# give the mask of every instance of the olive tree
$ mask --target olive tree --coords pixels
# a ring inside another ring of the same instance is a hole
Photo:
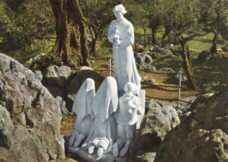
[[[192,89],[198,89],[197,85],[196,80],[193,73],[191,59],[190,51],[188,47],[187,42],[191,40],[196,36],[204,35],[206,33],[202,33],[202,31],[199,27],[199,21],[200,3],[202,3],[198,0],[170,0],[168,3],[164,0],[162,0],[160,4],[161,5],[165,8],[166,13],[164,13],[164,17],[162,18],[162,22],[173,35],[175,39],[180,46],[180,54],[182,58],[183,62],[183,67],[184,69],[189,82],[190,87],[194,88]]]
[[[57,55],[60,59],[60,60],[63,64],[72,66],[89,65],[88,61],[88,57],[89,53],[87,43],[87,23],[78,0],[49,0],[50,3],[55,17],[56,27],[56,36],[57,34],[55,49],[54,47],[53,53]]]
[[[2,0],[0,3],[0,14],[1,12],[0,21],[0,50],[7,53],[11,53],[11,51],[24,51],[20,54],[22,58],[23,57],[27,57],[26,54],[29,51],[35,49],[42,50],[39,44],[42,40],[46,40],[49,35],[54,33],[54,27],[53,23],[54,21],[52,12],[48,2],[44,0],[23,0],[19,1],[9,0]]]
[[[227,16],[228,10],[228,1],[226,0],[209,0],[205,1],[202,1],[201,8],[201,21],[203,25],[203,30],[206,32],[212,32],[214,36],[212,41],[212,45],[210,50],[212,54],[212,57],[217,51],[217,43],[220,33],[225,38],[228,34],[227,35],[228,29],[228,20]]]

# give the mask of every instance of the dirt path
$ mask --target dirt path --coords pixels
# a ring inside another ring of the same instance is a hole
[[[178,99],[178,82],[175,78],[175,75],[177,74],[169,73],[152,73],[140,72],[141,76],[147,78],[151,78],[155,79],[155,83],[152,85],[142,85],[142,88],[146,90],[146,93],[147,97],[152,98],[160,99],[165,100],[174,100]],[[182,88],[181,91],[181,97],[186,97],[193,96],[198,94],[198,92],[191,90]]]
[[[178,88],[177,81],[175,78],[175,74],[173,73],[154,73],[144,72],[140,72],[141,77],[144,78],[151,79],[155,79],[155,83],[153,84],[147,85],[149,84],[144,84],[143,83],[142,88],[146,90],[146,96],[149,98],[154,98],[164,100],[176,100],[178,97]],[[198,92],[191,90],[186,90],[182,89],[181,93],[181,97],[186,97],[193,96],[198,94]],[[110,75],[110,71],[106,71],[102,70],[104,71],[98,71],[102,76],[106,77]]]

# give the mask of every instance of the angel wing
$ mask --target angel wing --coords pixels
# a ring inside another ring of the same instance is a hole
[[[117,89],[117,85],[116,80],[112,77],[107,77],[102,83],[99,89],[98,90],[92,106],[92,109],[95,115],[95,118],[98,120],[102,121],[102,122],[109,118],[109,117],[112,113],[117,111],[118,101]]]
[[[76,113],[77,117],[77,121],[81,121],[86,115],[92,114],[92,105],[95,95],[95,84],[93,79],[89,78],[87,78],[83,83],[78,91],[78,92],[75,97],[72,109],[73,114],[74,113]]]

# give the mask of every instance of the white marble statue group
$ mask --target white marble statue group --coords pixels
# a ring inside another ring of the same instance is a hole
[[[132,47],[134,40],[134,29],[132,25],[123,15],[127,12],[123,5],[116,5],[113,10],[116,20],[111,22],[108,32],[108,39],[113,45],[114,76],[115,77],[107,77],[102,83],[97,92],[95,92],[95,82],[91,78],[86,79],[80,88],[75,98],[72,111],[77,115],[74,129],[69,139],[69,144],[77,150],[80,149],[85,150],[88,154],[88,156],[94,156],[97,160],[103,157],[104,154],[110,154],[114,157],[122,157],[126,155],[134,136],[135,130],[139,128],[144,115],[145,107],[145,91],[141,90],[140,77],[137,70]]]

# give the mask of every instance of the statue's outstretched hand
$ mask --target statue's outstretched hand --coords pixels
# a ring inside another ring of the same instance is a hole
[[[80,146],[82,143],[84,139],[84,135],[83,134],[79,134],[75,141],[73,146],[76,147],[80,147]]]
[[[78,132],[79,131],[74,131],[71,136],[69,140],[69,144],[74,147],[78,147],[82,144],[84,137],[84,135],[83,134]]]
[[[120,43],[120,42],[119,38],[113,38],[113,43],[114,47],[119,47]]]
[[[69,142],[70,145],[73,145],[75,140],[76,140],[76,135],[77,137],[78,133],[77,131],[73,131],[70,137]]]

